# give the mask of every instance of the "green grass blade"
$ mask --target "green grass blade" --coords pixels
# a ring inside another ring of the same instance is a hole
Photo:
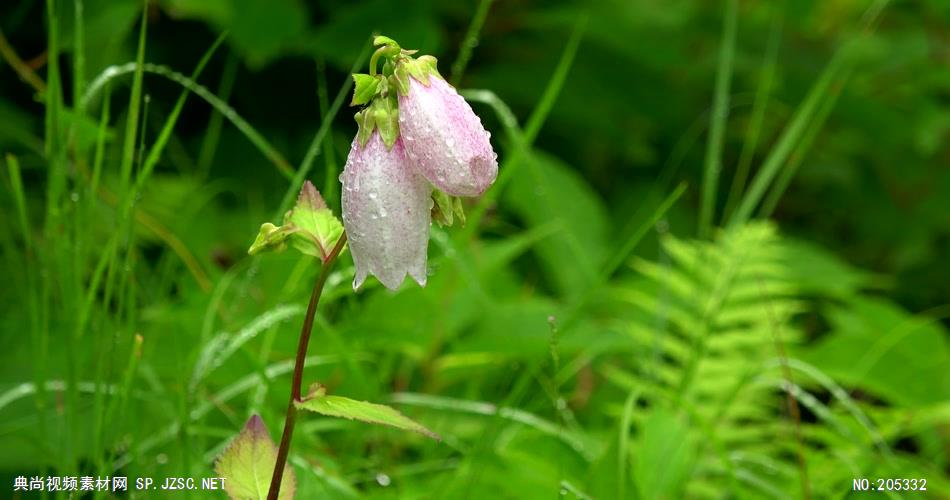
[[[847,70],[852,60],[851,51],[851,44],[855,40],[847,40],[840,45],[782,133],[777,143],[764,162],[738,207],[735,214],[730,218],[729,227],[739,226],[750,219],[753,212],[765,195],[768,188],[790,156],[795,146],[799,144],[810,126],[815,126],[813,119],[824,101],[830,98],[832,83]],[[868,8],[863,19],[864,30],[861,36],[868,36],[875,22],[889,1],[879,0]]]
[[[710,128],[706,151],[702,189],[702,197],[699,221],[699,238],[705,238],[709,236],[715,209],[719,178],[722,167],[722,152],[729,107],[729,96],[736,45],[737,0],[726,0],[725,12],[723,22],[723,38],[718,61],[713,108],[710,118]]]
[[[277,212],[273,219],[276,223],[280,223],[283,216],[297,196],[303,183],[310,171],[316,158],[320,152],[324,138],[330,129],[331,124],[345,100],[353,83],[352,78],[347,78],[331,105],[311,143],[305,156],[296,172]],[[369,54],[371,46],[367,43],[351,69],[350,73],[357,73],[364,64]]]
[[[745,137],[723,214],[723,222],[727,221],[746,186],[753,158],[757,149],[767,110],[770,96],[775,83],[775,79],[778,67],[778,54],[780,45],[786,2],[782,1],[776,5],[771,24],[760,77],[754,100],[750,121],[747,128]]]
[[[17,216],[20,227],[26,248],[27,255],[32,254],[32,232],[29,223],[29,219],[26,204],[26,197],[23,185],[20,165],[17,157],[11,154],[7,154],[6,159],[7,169],[11,184],[11,189],[17,211]]]
[[[339,195],[339,182],[338,178],[339,168],[333,143],[332,124],[327,133],[324,141],[323,152],[325,170],[324,183],[320,190],[329,207],[337,214],[340,208]],[[326,67],[323,59],[318,59],[317,66],[317,95],[321,122],[329,115],[328,85],[326,79]]]
[[[479,35],[482,28],[487,17],[488,12],[494,0],[481,0],[471,21],[460,46],[459,53],[451,68],[451,74],[450,81],[454,86],[458,86],[460,82],[474,49],[478,44]]]
[[[136,140],[142,101],[142,86],[145,44],[147,25],[148,4],[147,0],[142,0],[143,7],[140,25],[137,53],[133,74],[133,80],[129,103],[129,107],[120,166],[121,184],[124,188],[130,181],[134,158]]]
[[[459,232],[458,238],[462,240],[470,238],[478,228],[487,210],[499,197],[508,183],[523,162],[528,160],[531,146],[544,123],[562,89],[586,30],[588,19],[585,14],[577,22],[562,52],[555,70],[550,79],[523,132],[518,132],[510,109],[492,94],[469,94],[485,99],[487,104],[491,105],[498,115],[509,136],[513,138],[514,150],[499,167],[499,174],[494,186],[485,193],[467,218],[466,228]]]
[[[75,18],[74,29],[73,66],[73,106],[75,107],[81,100],[85,83],[85,38],[83,12],[84,12],[84,5],[83,0],[74,0],[74,14]],[[76,110],[80,116],[85,110],[77,108]]]
[[[500,406],[487,402],[466,400],[425,394],[402,392],[391,395],[391,401],[396,404],[415,406],[438,410],[497,417],[502,420],[513,422],[529,427],[539,432],[553,437],[563,442],[588,461],[593,459],[597,445],[587,436],[579,432],[569,431],[564,429],[556,423],[542,418],[532,413],[509,406]]]
[[[795,150],[790,156],[786,165],[770,190],[759,211],[759,217],[766,218],[771,216],[801,163],[806,158],[813,143],[828,117],[836,105],[842,89],[848,80],[848,72],[840,77],[834,85],[828,97],[822,101],[819,109],[816,113],[812,124],[804,134]]]
[[[805,133],[806,129],[822,100],[826,96],[831,83],[840,71],[844,59],[839,52],[829,63],[781,135],[776,146],[772,150],[764,162],[761,169],[754,178],[749,188],[736,211],[731,218],[729,226],[736,227],[748,221],[753,211],[764,195],[770,183],[775,177],[795,146]]]
[[[209,119],[206,131],[197,160],[197,169],[201,178],[206,178],[219,143],[224,116],[222,113],[213,113]],[[223,102],[227,102],[231,95],[239,66],[240,60],[238,56],[232,53],[228,58],[223,71],[217,94],[218,98]]]
[[[148,155],[143,164],[142,170],[137,178],[137,191],[140,191],[146,181],[157,164],[174,128],[189,93],[188,89],[184,89],[181,93],[173,109],[172,113],[168,116],[164,125],[157,139],[150,149]],[[193,72],[190,79],[193,81],[196,80],[217,49],[226,37],[226,33],[219,36],[212,45],[205,53]]]
[[[532,144],[543,126],[563,88],[566,79],[572,66],[578,49],[586,31],[588,23],[588,16],[585,12],[578,19],[569,37],[556,67],[537,105],[526,123],[524,134],[526,143]]]
[[[233,124],[267,159],[271,161],[284,177],[289,179],[293,177],[293,170],[285,158],[255,129],[229,105],[205,87],[198,84],[186,76],[165,66],[149,63],[145,63],[140,67],[143,72],[155,74],[165,77],[181,85],[197,95],[207,102]],[[108,67],[90,83],[83,98],[83,103],[87,104],[92,101],[106,84],[118,77],[131,73],[135,73],[139,67],[135,61],[121,65]]]
[[[640,393],[635,389],[630,391],[624,404],[622,417],[620,421],[617,456],[618,465],[617,476],[618,495],[617,498],[627,498],[626,492],[627,486],[627,471],[629,467],[628,460],[631,455],[629,439],[633,414]],[[639,498],[639,492],[637,488],[633,488],[634,498]]]

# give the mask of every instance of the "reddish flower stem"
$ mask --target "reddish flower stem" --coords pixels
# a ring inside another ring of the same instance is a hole
[[[283,473],[288,457],[290,444],[295,425],[297,409],[294,403],[301,400],[302,375],[315,314],[326,280],[336,258],[342,249],[346,241],[346,233],[344,232],[324,262],[311,295],[299,340],[293,375],[291,393],[275,466],[267,496],[268,500],[277,500],[281,485]]]

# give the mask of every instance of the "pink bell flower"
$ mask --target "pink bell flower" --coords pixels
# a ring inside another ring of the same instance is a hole
[[[378,130],[374,130],[363,147],[358,137],[354,139],[340,180],[343,184],[342,199],[342,215],[356,269],[353,285],[354,289],[358,289],[371,273],[387,288],[395,290],[402,284],[407,274],[422,286],[426,284],[426,265],[432,202],[430,184],[414,170],[406,154],[402,138],[397,138],[391,148],[387,148]]]
[[[480,196],[494,181],[498,172],[497,156],[490,143],[490,136],[473,110],[451,85],[436,74],[427,74],[428,83],[421,82],[413,76],[408,76],[408,92],[398,94],[398,113],[399,132],[407,155],[415,170],[438,189],[452,196]]]

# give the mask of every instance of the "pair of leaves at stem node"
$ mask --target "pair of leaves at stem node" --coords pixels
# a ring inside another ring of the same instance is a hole
[[[312,183],[305,181],[295,206],[285,214],[283,225],[277,226],[271,223],[263,223],[258,235],[248,252],[251,256],[267,251],[282,251],[290,244],[302,253],[316,257],[325,263],[344,230],[342,223],[336,218]]]

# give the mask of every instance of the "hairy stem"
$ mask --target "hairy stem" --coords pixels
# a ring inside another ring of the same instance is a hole
[[[275,466],[267,496],[268,500],[277,500],[280,489],[283,473],[288,457],[290,444],[295,424],[297,411],[295,402],[301,400],[302,376],[315,313],[328,275],[346,240],[346,233],[344,232],[324,262],[311,295],[299,340],[292,381],[291,393]]]

